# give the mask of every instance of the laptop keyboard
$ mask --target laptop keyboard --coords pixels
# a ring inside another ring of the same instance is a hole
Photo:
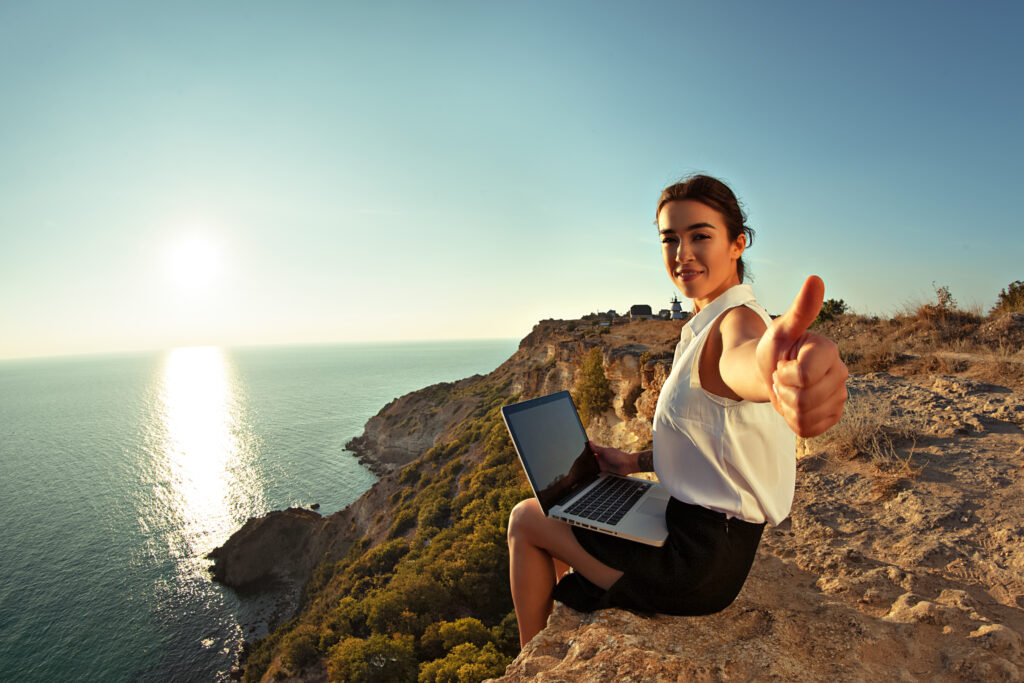
[[[616,524],[651,485],[652,483],[630,478],[605,477],[601,482],[587,493],[584,497],[567,508],[566,513],[609,524]]]

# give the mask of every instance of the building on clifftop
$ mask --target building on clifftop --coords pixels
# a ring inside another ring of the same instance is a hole
[[[648,320],[653,318],[652,310],[650,306],[645,304],[638,304],[630,307],[629,317],[630,321],[644,320]]]

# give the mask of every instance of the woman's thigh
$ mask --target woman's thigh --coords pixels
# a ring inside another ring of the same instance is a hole
[[[530,498],[519,503],[513,508],[509,522],[509,545],[521,541],[542,549],[555,558],[569,565],[597,586],[607,589],[623,575],[621,571],[608,566],[593,556],[579,543],[568,524],[545,516],[536,498]]]

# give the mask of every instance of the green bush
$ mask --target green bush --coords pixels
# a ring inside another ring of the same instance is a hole
[[[420,528],[433,526],[439,528],[445,526],[448,522],[450,510],[450,501],[445,498],[435,498],[431,500],[426,501],[421,505],[417,520],[417,523]]]
[[[466,617],[453,622],[442,622],[439,627],[439,633],[444,650],[449,651],[458,645],[469,643],[480,646],[491,641],[490,631],[477,619],[470,617]]]
[[[397,563],[409,550],[409,544],[403,539],[394,539],[371,549],[358,560],[353,566],[356,571],[364,576],[384,574],[392,571]]]
[[[345,639],[332,648],[328,660],[328,672],[330,681],[335,682],[366,683],[398,683],[404,681],[415,681],[418,669],[413,649],[413,639],[408,636],[388,636],[377,634],[366,639],[354,638]]]
[[[613,394],[608,380],[604,372],[603,359],[601,349],[596,347],[591,349],[584,360],[577,380],[573,398],[579,410],[582,420],[585,426],[592,417],[598,415],[610,407]]]
[[[991,311],[990,315],[1009,312],[1020,312],[1024,313],[1024,281],[1017,280],[1011,283],[999,293],[996,304]]]
[[[319,631],[314,626],[307,624],[302,624],[283,637],[281,643],[281,651],[282,663],[290,670],[297,672],[317,658],[320,636]]]
[[[407,531],[413,527],[416,522],[417,516],[417,512],[413,506],[409,506],[403,508],[396,513],[394,521],[388,533],[388,538],[396,538],[401,536]]]
[[[420,479],[420,473],[416,464],[414,463],[404,468],[399,477],[399,483],[407,485],[413,485]]]
[[[514,610],[510,611],[500,622],[491,628],[492,639],[500,651],[507,655],[514,656],[520,651],[518,624]]]
[[[446,656],[420,666],[418,679],[419,683],[475,683],[488,678],[495,678],[503,675],[507,666],[511,662],[511,658],[498,652],[493,643],[486,643],[482,648],[468,642],[457,646]]]
[[[832,320],[838,316],[844,314],[849,310],[844,300],[840,299],[828,299],[823,302],[820,312],[813,323],[820,323]]]

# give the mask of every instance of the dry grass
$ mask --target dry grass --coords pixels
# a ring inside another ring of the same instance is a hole
[[[835,457],[850,459],[864,455],[881,474],[912,478],[920,472],[910,464],[915,450],[918,436],[924,429],[920,419],[911,414],[895,412],[883,397],[863,394],[849,397],[843,416],[839,423],[823,434],[805,441],[807,452],[825,452]]]

